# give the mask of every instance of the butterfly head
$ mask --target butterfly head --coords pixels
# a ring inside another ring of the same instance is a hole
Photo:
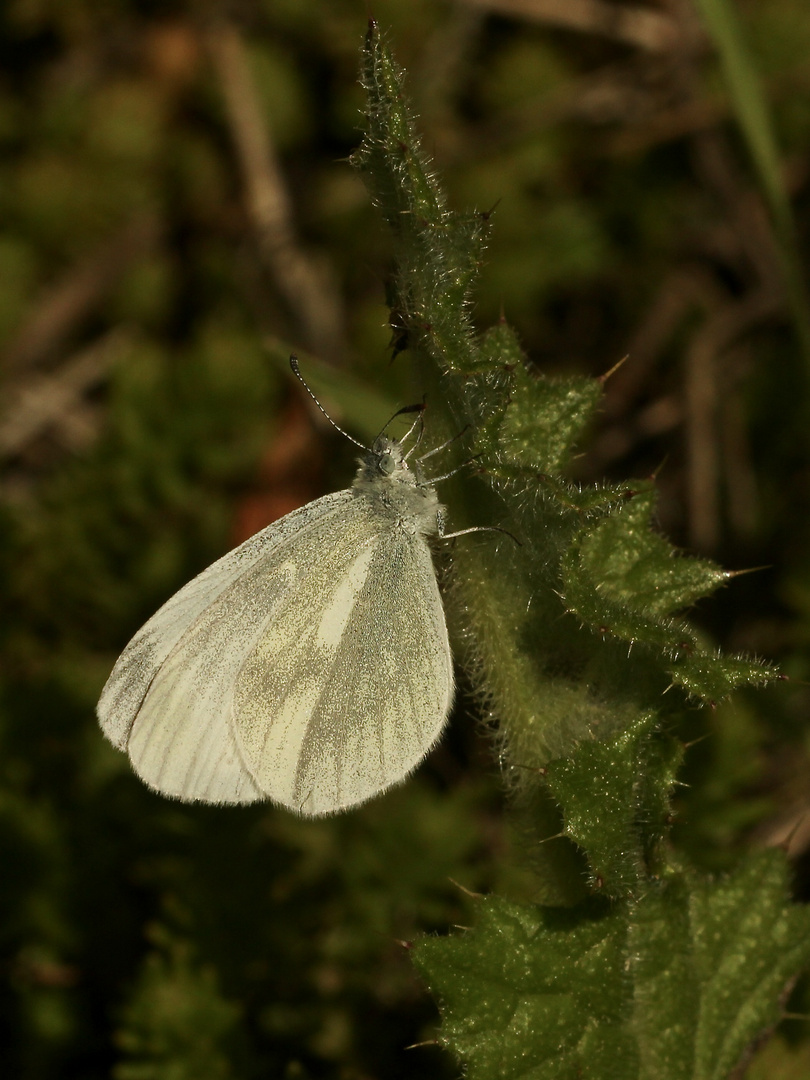
[[[416,478],[405,459],[402,444],[397,440],[381,434],[374,442],[372,448],[366,456],[360,459],[360,468],[356,479],[361,482],[371,483],[388,480],[413,485],[417,483]]]

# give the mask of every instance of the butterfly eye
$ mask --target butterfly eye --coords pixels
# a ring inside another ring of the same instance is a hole
[[[381,473],[386,476],[392,475],[396,467],[396,460],[392,454],[384,453],[380,455],[378,462],[378,466]]]

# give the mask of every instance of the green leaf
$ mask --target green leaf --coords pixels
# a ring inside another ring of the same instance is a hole
[[[774,669],[751,657],[722,655],[718,650],[705,650],[700,638],[685,620],[671,615],[726,582],[730,576],[710,561],[684,556],[650,529],[655,505],[654,489],[642,483],[629,499],[614,505],[602,520],[585,524],[561,559],[563,598],[569,610],[599,634],[613,636],[641,648],[659,651],[674,684],[692,697],[718,703],[740,685],[763,685],[779,676]]]
[[[624,1023],[629,988],[623,970],[625,954],[625,927],[604,902],[589,901],[577,909],[519,906],[497,898],[482,900],[477,929],[450,938],[421,939],[414,951],[414,962],[442,1003],[442,1042],[464,1061],[470,1080],[542,1080],[579,1075],[576,1070],[587,1063],[587,1074],[610,1080],[635,1076],[633,1040]]]
[[[579,377],[553,378],[532,377],[522,365],[516,371],[512,398],[506,410],[500,432],[500,452],[504,461],[518,463],[523,467],[551,473],[558,472],[568,463],[572,449],[590,420],[602,397],[601,384],[596,380]]]
[[[590,534],[589,528],[584,528],[561,560],[563,584],[562,598],[569,610],[601,635],[611,635],[633,644],[638,643],[652,647],[669,656],[677,656],[696,647],[696,635],[683,620],[668,617],[658,617],[647,607],[628,603],[626,599],[618,599],[602,586],[602,577],[594,563],[583,558],[583,549],[587,550]]]
[[[745,686],[764,685],[779,678],[779,671],[757,659],[738,655],[724,655],[717,650],[713,652],[699,651],[693,654],[680,656],[670,669],[674,684],[679,686],[692,696],[710,703],[718,703],[739,687]]]
[[[781,998],[788,983],[810,960],[810,910],[789,903],[786,860],[780,850],[772,850],[751,856],[733,873],[718,881],[677,878],[630,910],[629,954],[633,959],[634,1007],[632,1021],[641,1053],[643,1076],[691,1080],[724,1080],[761,1033],[776,1024],[782,1016]]]
[[[653,884],[640,899],[611,905],[592,899],[572,909],[517,905],[495,897],[481,901],[477,928],[450,937],[421,939],[414,952],[415,963],[441,1002],[443,1044],[462,1060],[469,1080],[564,1080],[587,1076],[608,1080],[725,1080],[760,1034],[781,1019],[781,995],[795,974],[810,961],[810,911],[789,903],[784,855],[773,850],[753,856],[726,879],[711,881],[681,875]]]
[[[598,586],[599,593],[656,616],[671,615],[706,596],[728,580],[729,575],[709,560],[689,557],[677,552],[669,542],[653,531],[651,526],[657,495],[650,483],[640,483],[632,495],[617,511],[588,532],[580,546],[580,566]]]
[[[675,782],[675,775],[682,758],[682,748],[676,740],[654,735],[659,716],[651,713],[637,718],[612,739],[584,741],[567,757],[550,762],[545,770],[546,783],[563,810],[563,833],[585,851],[590,867],[590,881],[607,895],[621,896],[640,888],[649,873],[657,842],[663,837],[669,812],[667,794]]]

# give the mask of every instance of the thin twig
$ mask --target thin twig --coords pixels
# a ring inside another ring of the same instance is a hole
[[[758,280],[759,287],[775,292],[785,290],[777,240],[764,203],[760,195],[745,179],[736,163],[727,139],[722,132],[714,130],[699,133],[693,140],[693,158],[698,176],[723,208],[723,218],[732,234],[730,238],[737,258],[741,256],[748,261]]]
[[[679,269],[665,280],[628,347],[629,359],[608,383],[605,401],[606,425],[588,456],[593,467],[604,468],[608,463],[631,452],[636,442],[668,432],[683,424],[686,447],[686,481],[691,544],[702,550],[712,550],[718,542],[720,481],[721,471],[728,495],[730,520],[737,530],[750,530],[756,505],[756,493],[741,420],[736,412],[734,389],[740,377],[741,354],[738,339],[754,324],[779,312],[783,296],[774,283],[750,291],[733,302],[713,277],[697,265]],[[705,313],[704,321],[693,335],[685,352],[684,399],[659,394],[639,412],[638,404],[651,386],[654,366],[679,326],[696,309]]]
[[[750,443],[750,435],[739,385],[753,365],[750,341],[741,341],[725,354],[723,366],[726,372],[723,378],[724,391],[720,408],[719,424],[721,436],[721,462],[727,502],[727,510],[730,527],[735,535],[750,536],[755,529],[758,509],[758,493]]]
[[[256,233],[262,258],[273,276],[276,286],[298,323],[307,347],[323,356],[335,355],[340,349],[343,320],[339,298],[325,264],[316,260],[302,249],[295,229],[293,208],[274,146],[269,126],[261,106],[244,43],[237,29],[232,24],[219,24],[208,34],[208,45],[214,67],[219,78],[243,178],[248,213]]]
[[[417,110],[434,133],[441,132],[442,157],[455,159],[467,142],[464,132],[457,123],[456,110],[460,88],[478,47],[486,13],[473,7],[456,4],[449,9],[448,18],[441,21],[426,41],[420,53],[419,69],[412,80]]]
[[[486,8],[489,12],[533,21],[550,23],[567,29],[594,34],[653,52],[668,52],[681,46],[681,32],[677,22],[664,14],[649,8],[620,5],[602,0],[465,0],[470,6]]]
[[[810,807],[806,800],[799,799],[786,813],[759,826],[752,837],[752,841],[758,846],[783,848],[788,858],[795,860],[810,848]]]
[[[157,216],[146,214],[132,219],[118,232],[107,238],[96,248],[73,264],[44,294],[30,318],[26,320],[4,352],[0,366],[5,377],[39,365],[58,350],[93,309],[112,289],[131,265],[154,247],[160,236],[161,226]]]
[[[714,128],[730,116],[731,110],[727,101],[713,97],[706,97],[682,102],[659,112],[631,127],[624,128],[611,135],[605,144],[606,151],[610,156],[637,155],[659,145]]]
[[[690,542],[696,549],[707,551],[715,550],[719,537],[718,488],[719,465],[717,419],[719,397],[716,364],[716,358],[727,350],[743,332],[766,317],[778,312],[783,301],[780,296],[769,291],[749,294],[741,301],[728,304],[712,315],[694,336],[687,351],[685,380],[686,410],[687,481],[689,509]]]
[[[81,411],[86,395],[104,380],[113,362],[121,355],[122,347],[129,339],[130,335],[119,328],[110,332],[99,341],[66,360],[56,371],[46,374],[37,373],[20,382],[17,387],[7,390],[5,397],[6,406],[0,420],[0,459],[7,459],[22,453],[31,442],[53,429],[75,432],[77,426],[74,421],[77,410]]]
[[[699,306],[713,309],[725,304],[727,297],[712,277],[697,264],[678,268],[664,279],[654,297],[645,310],[642,320],[627,344],[628,360],[616,373],[607,385],[603,410],[604,420],[603,427],[588,455],[593,468],[602,469],[630,452],[639,441],[670,431],[683,422],[684,403],[667,393],[663,398],[659,388],[649,404],[638,412],[640,401],[650,394],[654,381],[654,372],[664,350],[692,309]]]

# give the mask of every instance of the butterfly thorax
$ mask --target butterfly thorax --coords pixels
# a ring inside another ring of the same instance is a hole
[[[381,505],[400,525],[421,533],[435,533],[438,529],[437,519],[441,508],[434,488],[423,480],[416,471],[412,471],[404,457],[402,445],[396,440],[383,435],[376,439],[370,452],[362,459],[352,488],[357,495],[366,497]]]

